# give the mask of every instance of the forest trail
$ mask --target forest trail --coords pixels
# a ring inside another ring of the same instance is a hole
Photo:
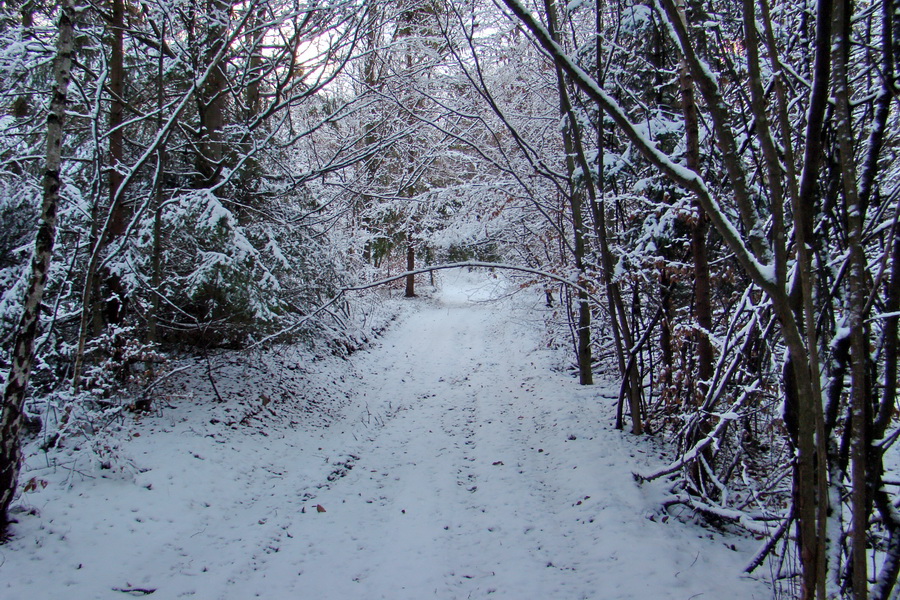
[[[158,432],[133,440],[131,451],[146,468],[131,482],[86,479],[45,505],[40,523],[28,520],[18,541],[0,549],[0,596],[9,600],[43,597],[125,598],[129,589],[154,590],[154,598],[365,600],[504,598],[512,600],[617,599],[761,599],[771,597],[765,585],[739,575],[756,542],[722,536],[695,525],[658,521],[656,487],[636,485],[630,474],[660,463],[646,443],[611,429],[611,400],[602,398],[604,387],[581,388],[568,376],[552,371],[549,352],[539,350],[539,334],[509,302],[483,302],[495,293],[490,279],[465,273],[449,273],[438,300],[418,300],[418,308],[384,335],[377,347],[351,358],[361,377],[342,419],[325,430],[288,429],[263,435],[207,436],[198,419],[184,417],[167,429],[183,433],[168,440]]]

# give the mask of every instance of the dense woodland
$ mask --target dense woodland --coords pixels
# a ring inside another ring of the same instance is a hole
[[[743,530],[760,539],[761,551],[748,569],[768,569],[783,598],[891,598],[900,569],[899,481],[885,472],[885,455],[900,434],[896,417],[900,305],[900,174],[897,161],[900,0],[572,0],[464,0],[263,0],[0,1],[0,361],[5,379],[0,437],[0,526],[16,494],[23,439],[40,434],[48,450],[63,442],[74,422],[112,411],[154,410],[150,383],[167,372],[168,359],[177,353],[256,348],[270,344],[322,344],[334,353],[349,353],[361,343],[353,327],[357,288],[410,271],[461,263],[507,266],[521,287],[537,287],[545,294],[553,340],[571,347],[573,375],[587,386],[600,376],[620,381],[619,426],[636,435],[656,435],[675,444],[681,457],[665,470],[636,477],[670,481],[667,506],[684,505],[714,525]],[[415,295],[417,277],[408,275],[404,293]]]

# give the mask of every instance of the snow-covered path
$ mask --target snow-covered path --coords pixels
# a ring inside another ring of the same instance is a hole
[[[602,398],[603,387],[586,389],[549,368],[549,356],[538,350],[538,336],[508,304],[473,302],[492,293],[485,281],[463,273],[447,275],[440,302],[427,301],[382,338],[380,347],[352,358],[361,379],[342,421],[325,430],[287,430],[279,435],[218,438],[198,430],[190,418],[134,440],[131,450],[147,468],[134,482],[85,479],[65,494],[47,498],[40,521],[24,520],[20,538],[0,550],[0,598],[122,598],[133,589],[154,590],[154,598],[387,599],[455,598],[561,599],[769,598],[770,592],[760,583],[738,576],[753,543],[723,537],[698,527],[656,520],[653,491],[636,485],[630,473],[658,463],[641,442],[610,428],[610,400]],[[168,446],[156,443],[169,432]]]

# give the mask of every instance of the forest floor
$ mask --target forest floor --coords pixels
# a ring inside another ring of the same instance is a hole
[[[632,472],[647,472],[667,461],[660,445],[613,429],[615,386],[582,387],[558,368],[528,305],[539,300],[526,294],[487,303],[498,292],[487,276],[448,273],[435,297],[407,301],[401,317],[369,350],[304,367],[305,385],[327,396],[317,405],[332,412],[324,419],[283,399],[261,402],[219,390],[225,402],[215,402],[203,372],[186,379],[190,394],[160,397],[156,415],[126,418],[90,445],[90,461],[76,445],[56,456],[30,453],[23,477],[36,483],[19,501],[14,539],[0,548],[0,599],[117,599],[123,597],[298,600],[507,598],[516,600],[613,599],[765,599],[773,595],[765,583],[740,574],[759,542],[667,517],[659,512],[660,487],[636,484]]]

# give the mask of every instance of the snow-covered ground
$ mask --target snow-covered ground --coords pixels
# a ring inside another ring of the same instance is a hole
[[[550,367],[554,361],[528,317],[527,294],[499,302],[482,302],[498,292],[489,276],[446,272],[438,299],[413,300],[402,318],[373,347],[346,360],[328,359],[303,367],[307,389],[332,395],[328,419],[292,407],[291,399],[233,397],[225,381],[220,385],[225,404],[174,394],[158,398],[158,415],[128,420],[92,450],[106,457],[106,463],[70,461],[30,456],[23,477],[37,483],[21,500],[15,539],[0,548],[0,598],[8,600],[119,598],[128,597],[224,599],[411,599],[434,598],[581,599],[762,599],[772,597],[766,585],[740,575],[757,542],[723,536],[701,527],[659,517],[656,487],[636,485],[631,472],[647,472],[663,461],[649,443],[611,428],[614,391],[601,385],[585,388]],[[187,392],[202,398],[205,382],[199,374]]]

